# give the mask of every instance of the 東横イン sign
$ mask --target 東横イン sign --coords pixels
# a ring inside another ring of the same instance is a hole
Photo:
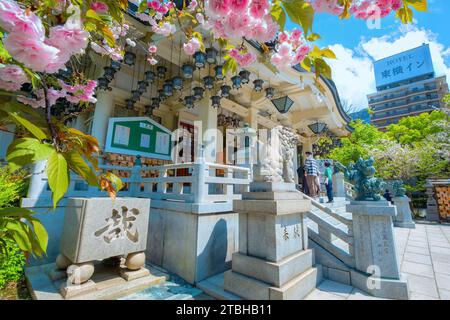
[[[148,117],[123,117],[119,118],[110,118],[109,122],[105,148],[105,152],[118,153],[130,155],[141,155],[139,156],[167,160],[171,160],[171,131],[156,122]]]

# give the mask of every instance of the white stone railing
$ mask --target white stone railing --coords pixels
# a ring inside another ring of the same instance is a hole
[[[170,200],[188,203],[232,203],[232,199],[239,199],[242,192],[247,191],[250,180],[250,169],[243,167],[231,166],[205,162],[200,158],[197,162],[165,165],[159,166],[149,166],[145,167],[139,166],[128,167],[105,165],[99,165],[100,169],[106,172],[129,171],[129,177],[121,179],[125,187],[117,193],[119,197],[144,197],[157,200]],[[78,175],[71,173],[70,185],[65,197],[97,197],[108,196],[108,194],[96,187],[88,186],[86,182]],[[48,186],[48,180],[46,174],[42,173],[33,177],[27,197],[37,199],[51,199],[51,192]],[[147,173],[151,173],[151,177],[145,177]],[[46,166],[41,162],[40,166]],[[38,167],[36,171],[41,171]]]

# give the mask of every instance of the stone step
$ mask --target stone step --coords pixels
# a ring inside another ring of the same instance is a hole
[[[243,275],[236,272],[230,271],[225,272],[224,277],[224,289],[233,293],[245,299],[258,300],[298,300],[302,299],[311,292],[322,279],[321,273],[318,268],[314,267],[309,269],[286,283],[281,287],[275,287],[261,281]]]

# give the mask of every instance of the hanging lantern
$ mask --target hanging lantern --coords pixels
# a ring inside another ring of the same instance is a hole
[[[308,128],[315,134],[319,134],[326,130],[327,126],[325,123],[319,122],[318,122],[308,125]]]
[[[193,96],[194,96],[196,100],[199,100],[203,98],[204,90],[204,89],[205,88],[201,87],[198,86],[193,88],[193,94],[194,92]]]
[[[135,103],[134,101],[130,99],[127,99],[125,100],[126,104],[126,108],[130,110],[134,108],[134,103]]]
[[[160,101],[162,101],[166,100],[167,97],[164,92],[163,89],[159,89],[161,90],[158,90],[158,97]]]
[[[116,71],[114,68],[107,66],[109,67],[104,67],[104,75],[103,75],[108,81],[112,81],[114,78]]]
[[[246,84],[249,83],[250,79],[249,80],[250,74],[250,72],[246,70],[243,70],[239,72],[239,77],[240,75],[242,84]]]
[[[219,96],[213,96],[211,97],[212,103],[212,107],[217,108],[221,107],[220,106],[220,101],[221,97]]]
[[[233,88],[236,89],[237,89],[241,88],[242,78],[240,76],[236,75],[231,78]]]
[[[185,96],[184,100],[185,106],[189,109],[195,108],[194,107],[195,97],[191,95],[187,96]]]
[[[254,90],[257,92],[259,92],[263,89],[262,88],[264,81],[261,79],[257,79],[253,81],[254,86]]]
[[[292,105],[293,105],[294,101],[287,96],[286,96],[271,100],[272,102],[279,112],[283,114],[288,112]]]
[[[226,118],[225,114],[221,113],[218,116],[217,121],[217,125],[220,126],[225,126],[227,125],[226,120]]]
[[[97,87],[98,89],[107,90],[109,89],[109,82],[106,78],[102,77],[98,79],[97,78],[97,82],[98,86]]]
[[[276,90],[272,87],[269,87],[265,89],[266,94],[266,98],[270,99],[273,98],[274,94],[274,90]]]
[[[149,83],[153,83],[155,78],[155,74],[154,72],[149,70],[145,72],[145,80]]]
[[[222,85],[220,88],[221,92],[221,96],[224,97],[229,97],[231,88],[229,85]]]
[[[148,82],[144,81],[146,80],[140,80],[142,81],[138,81],[138,89],[137,89],[140,93],[141,94],[145,93],[147,90]]]
[[[135,102],[139,101],[140,99],[141,94],[138,90],[134,90],[133,89],[132,94],[131,100]]]
[[[121,68],[121,63],[118,61],[116,61],[112,60],[110,65],[115,71],[119,71]]]
[[[158,66],[157,69],[157,76],[162,79],[163,78],[164,78],[167,71],[167,68],[163,66]]]
[[[205,88],[210,90],[211,89],[214,87],[214,77],[210,76],[207,76],[203,78]]]
[[[222,65],[218,65],[214,67],[215,74],[215,78],[218,80],[223,80],[224,78],[223,71],[223,67]]]
[[[173,86],[171,81],[170,80],[166,80],[163,86],[163,91],[166,96],[169,97],[173,95]]]
[[[153,109],[154,109],[152,105],[146,105],[145,108],[145,114],[150,115],[152,115]]]
[[[214,47],[210,47],[205,50],[206,52],[206,60],[209,64],[213,64],[216,63],[216,60],[218,52]]]
[[[136,56],[133,52],[129,51],[126,51],[123,59],[124,63],[130,66],[133,66],[135,64]]]
[[[206,54],[200,51],[196,51],[198,52],[195,52],[193,57],[194,59],[194,63],[197,68],[201,68],[205,67],[206,59]]]
[[[183,79],[181,77],[177,76],[173,77],[172,80],[173,88],[177,90],[182,90],[183,88]]]
[[[154,109],[159,107],[160,102],[160,98],[158,97],[153,97],[152,99],[151,97],[152,105],[152,106]]]
[[[182,67],[183,78],[184,77],[186,79],[191,79],[193,77],[194,67],[190,64],[184,64]]]

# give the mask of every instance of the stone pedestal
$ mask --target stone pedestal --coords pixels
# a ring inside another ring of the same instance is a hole
[[[224,274],[224,289],[244,299],[276,300],[301,299],[315,288],[318,275],[317,269],[312,267],[313,261],[312,251],[307,249],[307,226],[305,220],[306,213],[312,208],[309,200],[303,200],[301,193],[296,190],[294,184],[278,183],[255,182],[250,184],[251,192],[243,194],[243,199],[234,201],[233,210],[239,213],[239,252],[234,254],[232,260],[232,269]]]
[[[394,220],[394,225],[397,227],[414,229],[415,228],[415,224],[412,217],[412,213],[410,208],[410,204],[411,200],[406,196],[402,196],[404,197],[396,197],[392,199],[394,203],[397,208],[397,214]]]
[[[353,217],[354,249],[356,269],[361,277],[365,279],[356,281],[352,278],[352,285],[377,297],[397,299],[408,299],[408,289],[406,280],[400,273],[395,244],[393,224],[393,219],[396,215],[396,207],[392,205],[387,201],[353,201],[347,205],[347,211],[352,213]]]
[[[346,197],[345,184],[344,174],[341,172],[336,172],[332,177],[333,189],[333,193],[334,197],[341,197],[345,198]]]

